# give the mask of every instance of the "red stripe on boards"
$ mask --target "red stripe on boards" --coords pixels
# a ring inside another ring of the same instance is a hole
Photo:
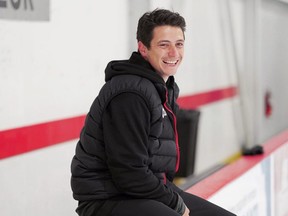
[[[242,175],[252,168],[271,155],[274,151],[280,147],[288,141],[288,129],[275,136],[266,142],[262,144],[264,150],[264,154],[260,155],[248,156],[243,156],[238,160],[231,164],[226,166],[203,180],[202,180],[185,191],[191,193],[206,199],[210,198],[214,194],[229,183]]]
[[[85,115],[75,117],[47,122],[8,130],[0,131],[0,159],[9,157],[24,153],[41,148],[57,144],[74,139],[78,138],[85,119]],[[233,97],[237,94],[236,87],[228,87],[230,88],[219,89],[189,96],[180,97],[177,102],[181,108],[186,109],[194,109],[204,105],[228,98]]]
[[[194,109],[204,105],[208,104],[221,100],[228,98],[235,97],[233,96],[237,95],[237,88],[233,86],[227,88],[214,90],[207,92],[196,94],[191,96],[187,96],[179,97],[179,100],[178,98],[177,102],[181,108],[188,109]]]
[[[0,159],[24,153],[41,148],[78,138],[86,116],[79,116],[77,117],[70,118],[38,124],[2,131],[0,131]]]

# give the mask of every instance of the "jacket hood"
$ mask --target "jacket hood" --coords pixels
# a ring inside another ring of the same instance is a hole
[[[148,79],[154,83],[160,83],[165,84],[164,80],[162,78],[152,67],[149,62],[144,59],[138,52],[133,52],[129,60],[118,60],[109,62],[105,70],[105,80],[106,82],[112,78],[113,77],[119,75],[128,74],[140,76]]]

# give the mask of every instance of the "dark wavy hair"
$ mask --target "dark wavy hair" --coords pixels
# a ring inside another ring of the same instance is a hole
[[[175,27],[180,27],[184,34],[186,27],[185,19],[176,12],[174,12],[164,9],[156,9],[153,11],[144,13],[142,17],[140,18],[138,22],[137,33],[137,42],[141,41],[147,48],[150,48],[150,43],[152,39],[153,35],[153,31],[155,27],[167,25]]]

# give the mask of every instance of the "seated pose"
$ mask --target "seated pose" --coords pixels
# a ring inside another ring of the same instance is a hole
[[[173,178],[179,167],[179,150],[175,114],[178,108],[176,101],[179,91],[173,76],[176,72],[183,59],[185,38],[184,33],[186,25],[184,18],[177,13],[162,9],[157,9],[146,13],[139,19],[137,31],[138,51],[133,53],[128,60],[112,61],[107,65],[105,72],[105,83],[92,105],[85,121],[71,166],[72,175],[71,182],[74,198],[80,202],[76,211],[81,216],[189,216],[232,216],[233,214],[203,199],[183,191],[173,184]]]

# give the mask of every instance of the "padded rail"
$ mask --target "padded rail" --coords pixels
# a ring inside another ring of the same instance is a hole
[[[286,203],[288,196],[288,129],[272,138],[263,144],[264,154],[252,156],[243,156],[236,161],[222,168],[186,190],[188,192],[209,200],[239,215],[268,216],[273,215],[288,215],[288,207]]]

